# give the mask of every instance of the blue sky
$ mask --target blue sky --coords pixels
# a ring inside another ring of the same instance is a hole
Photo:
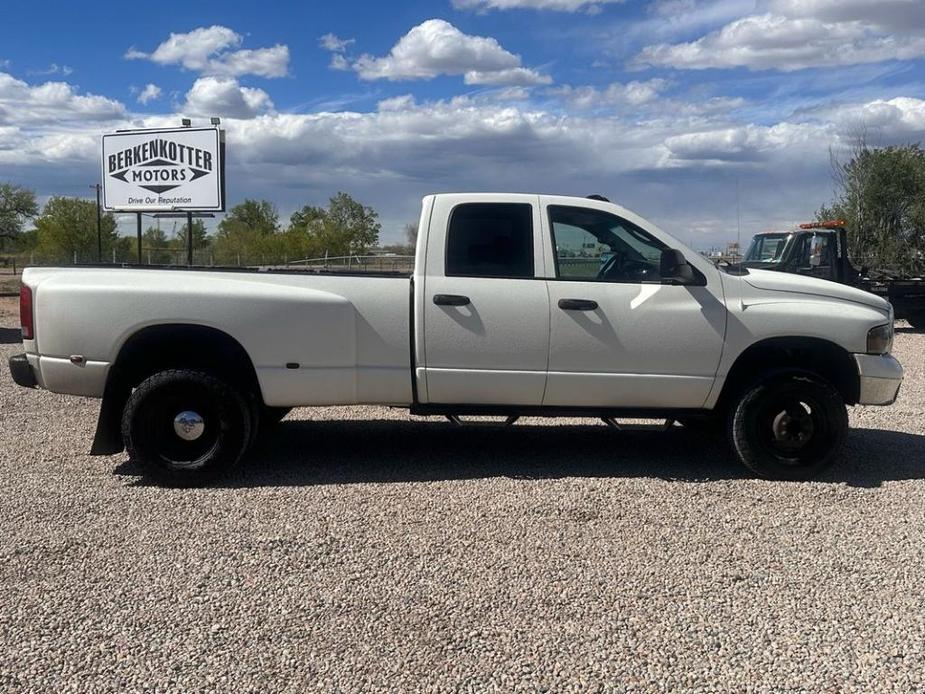
[[[0,178],[29,185],[40,195],[83,195],[97,178],[99,135],[117,128],[174,124],[182,117],[222,116],[228,131],[228,201],[263,196],[275,202],[284,218],[304,203],[317,204],[342,189],[380,210],[386,241],[400,239],[402,225],[416,218],[420,196],[435,190],[511,190],[608,195],[701,248],[735,237],[737,190],[744,234],[803,220],[830,198],[829,151],[844,152],[860,130],[876,143],[920,141],[925,133],[925,5],[919,0],[599,0],[441,0],[434,2],[342,2],[336,3],[163,2],[129,11],[124,3],[8,3],[0,29]]]

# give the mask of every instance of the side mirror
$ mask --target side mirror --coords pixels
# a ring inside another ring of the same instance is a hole
[[[686,261],[681,251],[674,249],[667,248],[662,250],[660,258],[660,274],[662,282],[666,284],[676,284],[681,285],[694,284],[696,280],[693,267]]]

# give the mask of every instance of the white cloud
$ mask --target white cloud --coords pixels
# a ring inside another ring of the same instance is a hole
[[[728,163],[737,162],[760,161],[772,154],[782,152],[794,147],[804,147],[820,136],[821,126],[814,124],[800,124],[782,123],[769,127],[749,124],[741,126],[684,134],[666,138],[665,145],[673,162],[721,162]]]
[[[59,74],[66,77],[73,73],[73,68],[67,65],[60,65],[56,63],[52,63],[45,68],[39,69],[29,70],[26,72],[30,75],[39,76],[47,76]],[[0,63],[0,67],[3,67],[2,63]]]
[[[888,144],[903,140],[910,141],[920,139],[925,133],[925,100],[906,97],[898,97],[888,100],[875,100],[866,103],[824,107],[816,109],[809,113],[813,120],[824,120],[833,123],[845,137],[851,138],[859,128],[868,132],[873,143],[884,139]]]
[[[571,12],[585,11],[593,13],[599,11],[601,5],[623,2],[623,0],[453,0],[453,6],[457,9],[482,11],[493,10],[525,9],[548,10]]]
[[[416,216],[421,195],[435,189],[541,190],[577,194],[602,192],[686,238],[690,229],[698,230],[698,245],[725,241],[728,235],[728,204],[738,179],[741,183],[744,233],[809,216],[831,197],[828,151],[850,139],[852,124],[860,120],[875,128],[878,142],[916,141],[925,137],[925,100],[907,97],[825,107],[764,125],[742,120],[708,98],[679,100],[662,83],[620,83],[595,90],[596,98],[622,100],[627,109],[577,111],[560,107],[570,96],[564,93],[555,105],[520,99],[523,91],[506,101],[495,98],[503,90],[486,90],[476,96],[427,103],[408,95],[383,100],[373,112],[276,113],[266,92],[240,86],[235,79],[205,76],[196,81],[179,113],[152,116],[126,112],[120,103],[83,93],[66,84],[32,86],[0,73],[0,168],[6,177],[37,189],[40,194],[71,193],[75,178],[92,180],[98,170],[99,132],[124,127],[160,127],[177,124],[180,115],[224,116],[230,155],[228,173],[229,200],[233,203],[246,196],[271,198],[285,214],[307,202],[321,202],[340,188],[380,210],[387,233]]]
[[[416,106],[416,101],[413,95],[407,94],[382,100],[378,102],[377,107],[379,111],[406,111]]]
[[[146,104],[151,101],[159,99],[162,93],[162,91],[160,87],[152,83],[148,83],[140,92],[137,97],[137,101],[142,104]]]
[[[646,46],[632,63],[636,67],[653,66],[695,69],[744,67],[754,70],[772,69],[790,71],[816,67],[844,66],[895,60],[908,60],[925,56],[925,36],[916,30],[925,26],[920,0],[887,0],[882,4],[863,3],[858,0],[773,0],[764,4],[770,11],[739,18],[693,41],[681,43],[663,43]]]
[[[493,71],[467,71],[464,75],[464,83],[468,85],[509,86],[525,86],[550,84],[553,80],[549,76],[538,73],[534,70],[522,67]]]
[[[178,64],[190,70],[201,71],[208,67],[211,57],[230,48],[239,46],[243,38],[231,29],[223,26],[215,25],[210,27],[201,27],[187,33],[173,33],[151,53],[147,54],[132,48],[124,56],[129,59],[147,59],[162,65]]]
[[[343,39],[332,33],[327,33],[319,38],[319,45],[326,50],[333,52],[344,52],[351,44],[355,43],[355,39]]]
[[[530,89],[515,86],[494,92],[490,97],[499,101],[522,101],[527,100],[530,96]]]
[[[288,74],[289,54],[288,46],[281,44],[272,47],[257,49],[243,49],[226,54],[213,61],[206,72],[216,75],[232,76],[255,75],[270,78],[284,77]]]
[[[414,27],[402,37],[385,57],[362,55],[353,63],[353,67],[362,79],[369,80],[387,79],[391,81],[429,79],[442,75],[464,75],[467,84],[512,85],[543,84],[551,82],[550,78],[522,66],[520,56],[506,51],[495,38],[467,35],[445,20],[430,19]]]
[[[125,117],[125,107],[117,101],[102,96],[89,94],[80,94],[70,85],[64,82],[48,82],[38,85],[31,85],[8,74],[0,72],[0,125],[15,123],[30,123],[34,124],[55,123],[68,123],[76,121],[97,122]]]
[[[268,94],[260,89],[240,86],[237,81],[231,78],[204,77],[197,79],[187,94],[183,112],[187,115],[247,119],[272,110],[273,104]]]
[[[650,44],[656,41],[665,41],[678,37],[689,37],[701,31],[717,27],[755,11],[756,0],[653,0],[646,7],[647,18],[641,21],[631,22],[621,29],[621,38],[634,45],[638,43]]]
[[[615,82],[602,89],[591,86],[576,86],[566,85],[548,91],[550,95],[561,97],[578,108],[585,109],[611,105],[620,105],[639,106],[655,101],[669,85],[668,80],[656,78],[645,81],[632,81],[628,83]]]
[[[867,0],[770,0],[770,11],[789,17],[807,17],[829,22],[841,22],[860,21],[884,31],[895,31],[901,33],[907,33],[925,28],[925,13],[920,0],[878,0],[874,2]]]
[[[128,60],[146,59],[161,65],[179,65],[186,69],[209,75],[226,76],[232,77],[250,74],[271,78],[282,77],[288,74],[289,48],[282,44],[267,48],[228,50],[239,48],[244,38],[227,27],[215,25],[210,27],[201,27],[187,33],[173,33],[152,52],[146,53],[131,47],[124,56]]]
[[[351,66],[348,60],[344,55],[337,53],[332,53],[329,65],[331,69],[342,71],[350,70]]]
[[[319,38],[319,45],[323,48],[331,53],[331,57],[329,67],[334,70],[345,71],[351,69],[351,64],[345,54],[345,52],[349,46],[355,43],[355,39],[343,39],[332,33],[328,33]]]

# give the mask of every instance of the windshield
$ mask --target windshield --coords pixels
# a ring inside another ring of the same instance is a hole
[[[778,234],[762,234],[754,237],[744,257],[745,262],[777,263],[781,261],[783,252],[790,234],[786,233]]]

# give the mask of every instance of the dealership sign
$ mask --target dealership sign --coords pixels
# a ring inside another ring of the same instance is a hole
[[[195,128],[185,127],[173,129],[125,131],[104,135],[102,143],[103,201],[105,209],[114,211],[195,210],[224,210],[224,171],[222,134],[218,128]]]

